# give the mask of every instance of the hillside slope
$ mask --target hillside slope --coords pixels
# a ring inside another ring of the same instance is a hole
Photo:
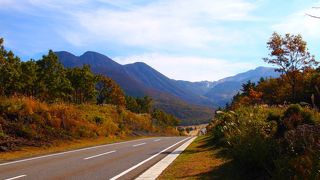
[[[62,64],[67,67],[78,67],[84,64],[90,65],[93,72],[97,74],[103,74],[115,80],[129,96],[142,96],[147,95],[152,97],[155,101],[155,106],[163,110],[168,113],[170,113],[183,120],[183,123],[198,122],[208,122],[214,114],[212,109],[213,103],[203,96],[194,93],[186,89],[184,89],[175,84],[176,80],[172,80],[155,70],[151,67],[143,63],[137,63],[125,65],[121,65],[104,55],[94,52],[87,52],[80,56],[76,56],[68,52],[62,51],[59,52],[55,52]]]
[[[210,99],[214,100],[216,104],[220,106],[224,106],[225,104],[230,102],[233,96],[240,91],[242,84],[248,82],[246,81],[258,82],[261,77],[266,78],[273,78],[278,77],[281,75],[279,73],[274,71],[274,68],[266,67],[257,67],[256,69],[247,71],[247,72],[237,74],[237,75],[225,78],[215,82],[214,83],[213,87],[204,95]]]

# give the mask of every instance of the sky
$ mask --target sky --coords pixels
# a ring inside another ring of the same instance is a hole
[[[277,32],[283,35],[286,33],[299,34],[307,41],[309,50],[316,58],[320,58],[320,19],[311,18],[305,14],[320,15],[320,9],[312,7],[320,7],[320,1],[316,0],[203,0],[81,0],[74,1],[67,0],[0,0],[0,37],[4,38],[6,47],[24,60],[38,59],[50,49],[57,51],[68,51],[76,55],[80,55],[87,51],[95,51],[106,55],[121,64],[126,64],[139,61],[146,63],[170,78],[179,80],[198,81],[206,80],[213,81],[261,66],[271,66],[263,62],[262,58],[267,57],[269,53],[265,44],[270,38],[273,32]]]

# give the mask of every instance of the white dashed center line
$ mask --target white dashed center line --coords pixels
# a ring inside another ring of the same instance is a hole
[[[155,140],[153,141],[155,142],[160,141],[162,139],[157,139]]]
[[[27,175],[18,175],[20,176],[16,176],[11,178],[4,179],[7,180],[12,180],[24,177]]]
[[[115,149],[114,151],[104,152],[106,153],[99,154],[85,158],[83,159],[86,160],[94,158],[105,155],[110,154],[116,152]]]
[[[145,144],[147,143],[145,143],[139,143],[141,144],[136,144],[132,146],[134,147],[140,146]]]

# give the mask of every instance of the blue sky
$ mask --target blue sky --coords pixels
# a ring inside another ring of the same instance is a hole
[[[320,28],[320,19],[311,18],[305,15],[307,13],[320,16],[320,9],[314,9],[313,6],[320,6],[320,1],[308,0],[199,0],[88,0],[69,1],[65,0],[0,0],[0,37],[4,37],[6,48],[12,50],[24,60],[32,59],[38,59],[50,49],[57,51],[63,50],[68,51],[76,55],[80,55],[89,50],[99,52],[106,55],[123,64],[139,61],[145,62],[170,78],[194,81],[207,80],[212,81],[260,66],[268,66],[261,60],[268,55],[266,43],[273,32],[299,34],[307,41],[310,52],[319,58]]]

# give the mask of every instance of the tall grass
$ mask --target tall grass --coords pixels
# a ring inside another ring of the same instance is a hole
[[[49,143],[54,140],[59,139],[91,138],[105,136],[111,137],[118,136],[122,137],[142,134],[144,135],[154,133],[170,133],[177,134],[178,132],[171,129],[164,129],[153,124],[150,114],[136,114],[117,106],[111,105],[102,105],[86,104],[78,105],[62,103],[57,103],[49,104],[41,102],[31,98],[23,97],[14,97],[10,98],[0,98],[0,146],[8,148],[16,146],[41,144],[44,143]]]
[[[278,179],[315,179],[320,178],[320,130],[319,121],[320,117],[319,113],[307,108],[303,108],[298,105],[290,105],[292,106],[282,108],[257,106],[255,107],[240,107],[234,111],[218,111],[214,121],[209,126],[215,141],[220,146],[225,147],[228,155],[231,156],[238,168],[243,169],[248,175],[248,177],[256,179],[264,177]]]

